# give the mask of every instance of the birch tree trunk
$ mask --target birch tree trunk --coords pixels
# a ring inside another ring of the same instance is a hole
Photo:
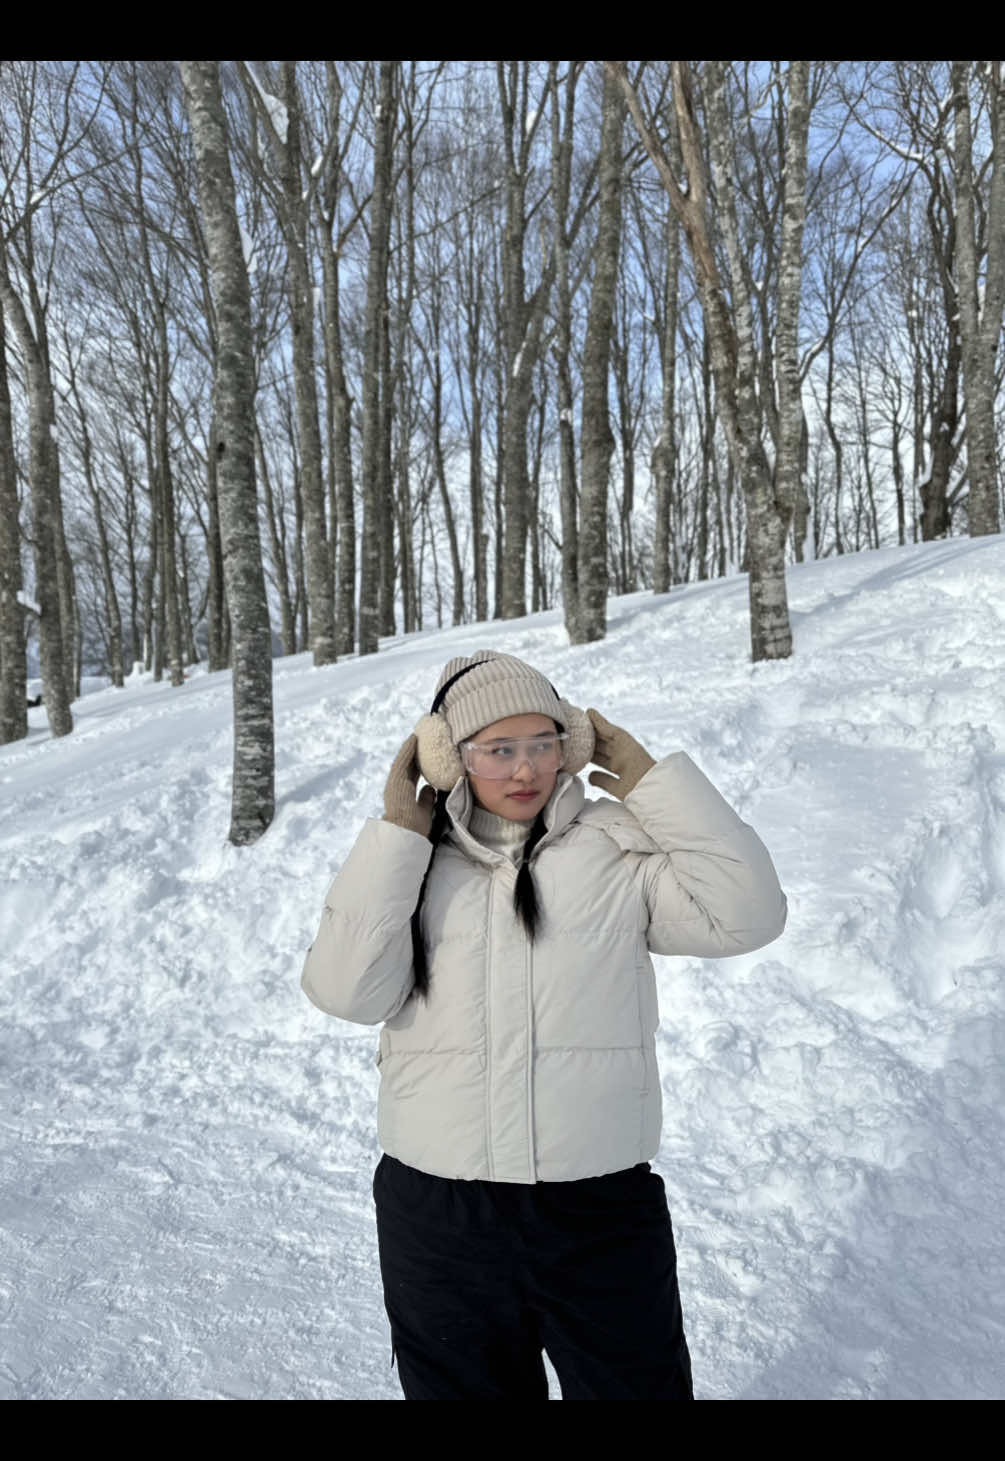
[[[573,396],[570,361],[571,349],[571,294],[568,229],[568,216],[570,200],[576,70],[571,65],[567,79],[564,127],[560,131],[560,104],[556,61],[550,61],[552,169],[552,187],[554,198],[556,278],[556,338],[552,348],[557,374],[559,453],[559,492],[562,533],[562,593],[567,629],[579,618],[578,543],[578,493],[573,416]]]
[[[653,560],[653,593],[668,593],[673,581],[671,569],[671,496],[676,469],[677,446],[676,433],[676,350],[680,263],[680,222],[672,206],[668,206],[666,268],[664,288],[664,324],[661,342],[662,381],[660,434],[651,464],[655,488],[655,522]],[[675,116],[671,111],[669,140],[671,164],[679,168],[679,145]]]
[[[210,445],[218,459],[218,489],[227,601],[233,627],[234,758],[230,840],[239,846],[255,842],[271,823],[274,812],[274,743],[272,690],[271,635],[259,536],[254,466],[254,385],[250,293],[239,227],[217,62],[181,61],[180,65],[192,131],[199,193],[207,241],[218,326],[217,374],[215,400],[218,433]]]
[[[161,540],[163,552],[162,590],[164,598],[166,618],[166,645],[171,685],[177,687],[184,683],[176,544],[177,533],[171,453],[168,435],[168,413],[169,365],[166,321],[162,302],[157,299],[157,377],[156,454],[159,489],[158,497],[162,518]]]
[[[25,738],[28,730],[26,704],[27,665],[24,609],[18,597],[23,589],[20,543],[19,511],[11,412],[6,365],[6,351],[3,308],[0,303],[0,745]]]
[[[377,653],[380,629],[381,529],[387,518],[379,496],[383,479],[381,431],[381,366],[386,305],[391,207],[391,183],[394,111],[393,88],[395,61],[381,61],[380,66],[374,158],[364,346],[362,478],[363,510],[358,628],[360,654]]]
[[[583,358],[581,491],[578,551],[578,604],[571,620],[566,609],[566,623],[571,643],[586,643],[602,638],[606,634],[608,481],[614,442],[609,416],[609,371],[621,225],[621,153],[624,101],[617,78],[605,69],[600,170],[600,210],[595,252],[595,264]]]
[[[474,571],[474,593],[473,616],[479,623],[488,617],[487,560],[488,535],[484,528],[484,513],[482,451],[482,403],[479,362],[483,291],[480,262],[474,258],[474,236],[472,232],[468,247],[466,261],[470,292],[465,329],[467,375],[470,399],[469,455],[469,498],[471,513]]]
[[[990,83],[992,150],[992,171],[986,229],[987,253],[983,300],[979,299],[971,119],[969,93],[971,63],[956,60],[952,64],[957,215],[957,254],[959,269],[959,332],[961,340],[966,414],[967,464],[970,482],[968,516],[971,537],[1000,532],[994,411],[995,397],[995,353],[1001,335],[1005,277],[1005,91],[998,62],[994,62]]]
[[[0,304],[17,336],[25,368],[29,415],[29,469],[33,516],[36,597],[40,606],[39,636],[43,697],[52,736],[59,737],[73,730],[71,706],[74,669],[72,654],[72,623],[62,622],[66,598],[61,553],[62,541],[58,469],[56,457],[54,396],[47,366],[47,352],[35,336],[22,300],[10,281],[5,246],[0,241]]]
[[[717,218],[725,235],[737,346],[732,402],[733,438],[731,442],[748,514],[748,581],[753,660],[787,657],[792,649],[785,584],[784,550],[787,525],[773,493],[771,474],[762,439],[761,411],[758,393],[758,363],[751,304],[740,243],[735,196],[735,159],[729,136],[726,102],[726,62],[709,62],[708,115],[709,142],[717,194]],[[687,108],[691,146],[684,145],[689,180],[694,167],[704,165],[698,145],[692,80],[683,63],[674,63],[675,100],[680,120],[682,106]]]
[[[302,485],[307,533],[307,587],[310,604],[311,642],[315,666],[336,662],[333,586],[324,505],[325,494],[315,370],[314,324],[314,292],[308,258],[309,212],[302,195],[300,103],[294,60],[281,63],[288,122],[283,177],[286,200],[285,218],[290,264],[290,298],[298,436],[300,444]]]
[[[555,268],[554,252],[545,266],[541,280],[529,300],[525,295],[526,188],[533,138],[541,116],[541,107],[529,108],[529,62],[497,62],[497,78],[503,122],[503,135],[506,153],[506,219],[502,253],[504,317],[504,334],[502,486],[504,513],[501,608],[503,619],[526,615],[526,560],[528,541],[528,504],[531,490],[527,454],[527,431],[532,398],[533,371],[539,357],[543,321]]]
[[[337,65],[335,61],[326,61],[326,89],[329,125],[332,133],[329,164],[323,172],[317,200],[327,244],[322,249],[322,273],[324,297],[324,336],[331,461],[330,472],[334,485],[334,512],[330,514],[334,577],[336,654],[352,654],[355,643],[355,593],[356,535],[351,444],[351,399],[345,375],[342,336],[339,272],[342,249],[355,220],[345,234],[339,234],[337,217],[343,155],[355,130],[355,117],[343,144],[339,127],[342,91]]]
[[[272,577],[280,602],[281,626],[280,632],[284,656],[296,653],[294,615],[293,606],[289,590],[289,573],[281,510],[277,513],[272,491],[267,459],[265,454],[260,431],[256,420],[255,435],[256,460],[263,489],[273,568]]]
[[[793,519],[800,490],[803,417],[801,391],[798,328],[800,312],[802,269],[802,243],[805,220],[809,113],[809,61],[792,60],[788,70],[788,99],[776,341],[774,356],[778,410],[778,438],[775,473],[775,495],[787,530]]]
[[[207,652],[209,673],[226,668],[229,663],[229,649],[225,621],[226,617],[225,580],[219,506],[218,460],[213,445],[219,438],[214,406],[206,458],[208,521],[208,584],[207,617],[208,639]]]

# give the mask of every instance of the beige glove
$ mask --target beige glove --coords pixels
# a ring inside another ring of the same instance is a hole
[[[432,786],[426,784],[416,799],[419,770],[417,759],[417,738],[413,732],[407,739],[393,762],[384,793],[385,819],[428,838],[431,828],[436,793]]]
[[[613,775],[600,771],[591,772],[588,779],[591,784],[623,801],[642,778],[656,763],[640,743],[625,730],[609,723],[597,710],[590,708],[586,712],[595,729],[596,741],[592,761],[598,765],[609,768]]]

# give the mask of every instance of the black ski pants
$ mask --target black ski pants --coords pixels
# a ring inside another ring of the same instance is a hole
[[[662,1178],[645,1162],[620,1172],[573,1181],[521,1184],[444,1178],[424,1173],[384,1153],[376,1168],[373,1185],[384,1301],[405,1399],[549,1399],[543,1349],[558,1375],[563,1399],[598,1400],[693,1399],[690,1359],[683,1328],[672,1226]]]

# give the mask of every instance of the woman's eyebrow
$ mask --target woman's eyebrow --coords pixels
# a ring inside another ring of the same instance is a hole
[[[497,737],[489,739],[488,744],[492,744],[515,740],[541,739],[547,736],[553,736],[557,733],[550,729],[546,729],[538,732],[531,732],[525,735],[521,736]]]

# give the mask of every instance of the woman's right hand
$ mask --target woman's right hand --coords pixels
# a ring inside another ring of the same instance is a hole
[[[420,772],[417,760],[417,736],[413,733],[407,738],[392,765],[385,789],[384,798],[385,810],[384,819],[427,838],[431,830],[436,793],[433,787],[427,784],[416,798],[416,791]]]

